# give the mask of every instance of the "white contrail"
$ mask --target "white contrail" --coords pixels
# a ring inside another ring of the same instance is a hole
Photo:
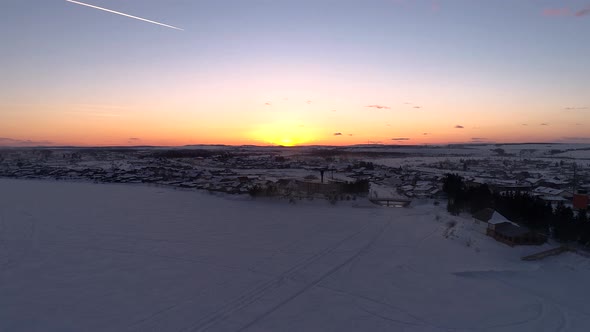
[[[127,17],[132,18],[151,23],[178,30],[184,31],[183,29],[169,25],[146,19],[134,16],[119,12],[100,7],[80,2],[71,0],[65,0],[68,2],[74,3],[76,4],[85,6],[101,10],[120,15]]]

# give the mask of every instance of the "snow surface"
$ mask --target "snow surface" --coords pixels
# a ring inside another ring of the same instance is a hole
[[[246,197],[221,197],[202,193],[153,187],[13,180],[0,180],[0,331],[540,331],[586,331],[590,323],[589,285],[590,263],[586,258],[571,253],[534,262],[522,262],[519,257],[545,249],[550,246],[511,248],[476,232],[471,218],[450,216],[430,202],[404,209],[373,207],[363,202],[330,205],[324,201],[299,201],[293,205],[284,201],[252,200]]]

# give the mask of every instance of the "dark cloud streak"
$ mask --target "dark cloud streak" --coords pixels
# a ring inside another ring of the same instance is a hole
[[[580,17],[590,15],[590,6],[586,6],[588,7],[582,9],[578,11],[574,14],[576,17]]]
[[[4,137],[0,137],[0,146],[13,146],[17,147],[24,146],[36,146],[51,145],[54,143],[53,142],[45,140],[38,141],[32,140],[26,140],[16,139]]]
[[[390,109],[390,107],[382,105],[374,104],[372,105],[365,106],[369,108],[384,109]]]

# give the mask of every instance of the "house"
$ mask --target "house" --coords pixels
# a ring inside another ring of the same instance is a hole
[[[543,200],[550,203],[554,206],[560,203],[565,203],[570,202],[573,197],[571,193],[563,189],[558,189],[547,187],[541,186],[533,189],[533,195],[538,197]]]
[[[568,194],[565,190],[561,189],[550,188],[550,187],[539,186],[533,190],[533,194],[537,196],[559,196],[566,197]]]
[[[482,233],[487,234],[488,228],[492,225],[498,224],[506,222],[511,223],[508,219],[501,214],[495,210],[491,208],[485,208],[473,214],[474,222],[476,230],[477,229]]]
[[[541,245],[547,241],[547,236],[533,231],[525,227],[515,226],[513,223],[507,222],[496,224],[490,224],[487,231],[487,235],[492,237],[498,241],[512,246],[519,245]]]
[[[492,237],[498,241],[512,246],[519,245],[538,245],[547,241],[547,237],[544,235],[533,231],[525,227],[520,226],[510,221],[498,212],[491,208],[487,208],[477,212],[473,216],[476,227],[481,231],[485,229],[485,234]]]

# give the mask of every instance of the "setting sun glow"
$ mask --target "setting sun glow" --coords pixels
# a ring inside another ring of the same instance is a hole
[[[1,52],[2,78],[0,82],[0,146],[166,146],[212,144],[239,145],[343,145],[366,144],[403,145],[529,142],[590,143],[588,85],[590,44],[577,38],[564,38],[590,29],[590,8],[585,0],[569,0],[563,8],[544,7],[552,1],[478,1],[464,0],[294,1],[174,1],[137,0],[119,1],[38,1],[38,9],[32,12],[28,1],[16,1],[0,14],[6,52]]]
[[[251,135],[252,139],[261,144],[268,144],[286,146],[294,146],[308,144],[314,141],[315,137],[316,137],[311,129],[299,124],[288,122],[278,122],[274,123],[269,123],[261,125],[257,130],[253,131]]]

